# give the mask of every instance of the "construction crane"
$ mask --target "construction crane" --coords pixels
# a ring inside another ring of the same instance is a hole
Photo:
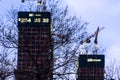
[[[23,3],[26,1],[37,1],[37,12],[39,12],[41,4],[43,7],[42,8],[42,12],[45,12],[47,7],[46,6],[46,0],[21,0],[22,4]]]
[[[98,38],[98,34],[102,29],[103,31],[104,27],[100,28],[98,27],[94,34],[92,34],[85,39],[80,42],[81,44],[85,43],[83,42],[90,43],[90,39],[93,37],[95,37],[94,43],[97,44],[98,43],[97,38]]]
[[[92,34],[85,39],[80,42],[81,44],[86,43],[87,44],[91,42],[90,39],[94,37],[95,39],[94,40],[95,48],[94,53],[97,54],[97,48],[98,40],[97,42],[98,37],[98,33],[102,30],[104,29],[104,27],[100,28],[98,27],[94,34]],[[87,50],[86,53],[88,52]]]

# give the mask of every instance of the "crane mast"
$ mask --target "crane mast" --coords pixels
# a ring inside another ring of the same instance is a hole
[[[40,7],[41,7],[41,11],[44,12],[46,12],[46,7],[47,9],[46,4],[46,0],[21,0],[22,4],[23,3],[26,1],[37,1],[37,10],[35,11],[40,12]],[[42,5],[43,6],[41,6],[41,5]]]
[[[39,12],[40,10],[40,6],[41,8],[42,13],[43,12],[45,12],[47,7],[46,6],[46,0],[38,0],[37,3],[37,12]],[[42,8],[41,6],[42,4]]]

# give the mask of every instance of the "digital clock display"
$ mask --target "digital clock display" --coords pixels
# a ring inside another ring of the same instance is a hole
[[[51,21],[50,16],[50,12],[18,12],[18,25],[21,26],[25,26],[23,27],[27,26],[25,27],[30,26],[28,27],[33,26],[37,26],[45,24],[50,24]]]

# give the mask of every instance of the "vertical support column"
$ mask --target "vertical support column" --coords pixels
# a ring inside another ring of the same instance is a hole
[[[46,0],[38,0],[37,5],[37,12],[40,12],[40,7],[41,7],[41,11],[44,12],[46,12]],[[41,6],[41,5],[42,5],[43,6]]]
[[[37,2],[37,12],[40,12],[40,6],[42,2],[43,1],[39,0]]]
[[[46,0],[44,0],[43,3],[43,10],[41,11],[45,12],[47,7],[46,6]]]

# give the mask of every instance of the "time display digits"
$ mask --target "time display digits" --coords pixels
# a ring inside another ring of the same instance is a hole
[[[31,26],[35,26],[43,24],[50,24],[51,22],[50,16],[50,12],[19,12],[18,15],[18,24],[22,26],[27,26],[25,25],[29,26],[27,25]]]
[[[22,23],[32,23],[30,22],[37,23],[49,23],[49,18],[19,18],[18,21]]]

